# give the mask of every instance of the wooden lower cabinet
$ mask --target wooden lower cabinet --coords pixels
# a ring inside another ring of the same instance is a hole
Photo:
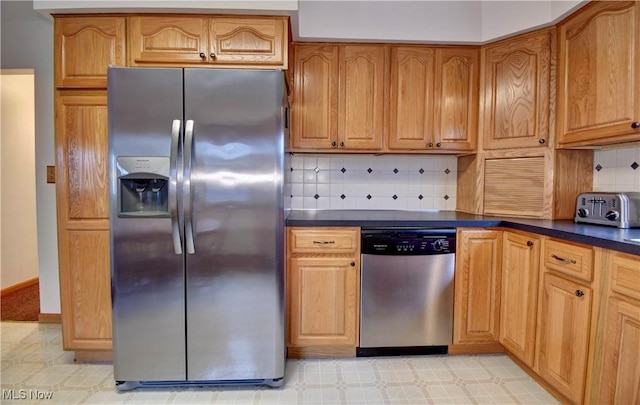
[[[640,363],[639,359],[640,347],[640,256],[636,256],[617,252],[606,252],[603,267],[608,273],[608,282],[605,291],[606,296],[601,307],[602,312],[594,347],[593,371],[587,385],[588,389],[586,403],[610,404],[640,404]]]
[[[65,350],[111,350],[112,344],[110,258],[109,229],[102,230],[70,230],[62,231],[59,236],[61,301],[63,333],[63,346]]]
[[[535,351],[537,302],[538,281],[541,245],[541,239],[538,235],[505,231],[503,235],[502,280],[500,304],[500,342],[508,351],[530,367],[533,367]]]
[[[499,343],[500,294],[502,254],[502,230],[459,228],[457,234],[455,285],[454,321],[453,345],[449,347],[449,354],[499,352],[504,351]]]
[[[547,272],[543,276],[538,317],[537,355],[536,370],[540,376],[570,400],[574,404],[582,403],[587,362],[587,353],[589,337],[591,313],[592,293],[591,289],[573,281],[559,277]]]
[[[287,301],[288,306],[287,331],[287,342],[289,357],[353,357],[359,340],[359,297],[360,275],[359,228],[289,228],[288,238]],[[348,253],[336,253],[331,250],[340,251],[352,250]],[[310,240],[312,245],[305,245],[304,240]],[[322,246],[323,251],[318,253],[318,246]]]

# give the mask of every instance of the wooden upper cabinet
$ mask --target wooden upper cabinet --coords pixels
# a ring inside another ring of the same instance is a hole
[[[177,66],[186,65],[240,67],[245,66],[260,67],[287,68],[288,24],[287,17],[217,17],[209,18],[193,16],[137,16],[129,18],[129,26],[130,66],[147,66],[156,65]]]
[[[287,68],[288,26],[286,17],[279,18],[233,17],[217,17],[209,20],[209,62],[219,64],[242,65],[247,64],[252,65],[256,64]]]
[[[396,46],[391,49],[390,99],[389,114],[389,133],[387,146],[391,150],[403,149],[408,150],[429,150],[433,128],[433,110],[434,66],[435,52],[433,48]]]
[[[479,49],[440,48],[436,50],[435,59],[434,115],[433,124],[433,142],[437,148],[445,150],[474,150],[476,146],[478,111]]]
[[[339,75],[338,148],[354,149],[381,150],[383,145],[383,127],[384,97],[386,48],[378,45],[348,45],[340,48],[339,57]]]
[[[126,64],[125,57],[125,17],[56,17],[54,23],[55,50],[54,55],[55,83],[56,87],[90,87],[105,88],[107,83],[107,65],[123,66]]]
[[[165,63],[183,64],[196,63],[202,63],[207,61],[208,41],[208,34],[207,19],[199,17],[183,17],[146,16],[142,17],[129,17],[129,57],[131,66]]]
[[[338,81],[338,47],[333,45],[296,45],[295,49],[294,74],[294,96],[292,106],[292,113],[291,148],[296,149],[331,149],[337,145]],[[336,141],[336,145],[331,144]]]
[[[476,145],[478,100],[479,56],[478,48],[437,48],[406,46],[394,46],[391,50],[391,57],[388,150],[435,151],[440,150],[471,151]]]
[[[292,114],[291,148],[299,150],[365,151],[381,151],[383,146],[384,125],[384,98],[385,68],[387,48],[379,45],[346,45],[306,44],[296,45],[294,53],[294,90]]]
[[[560,146],[598,145],[640,139],[640,4],[636,2],[604,2],[596,1],[589,4],[559,25],[558,111],[557,122]]]
[[[485,149],[496,149],[546,146],[550,140],[550,103],[555,92],[551,68],[555,58],[555,30],[551,28],[498,42],[483,49],[484,55],[484,120],[483,133]]]

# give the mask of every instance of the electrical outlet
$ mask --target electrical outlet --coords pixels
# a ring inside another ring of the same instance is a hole
[[[46,182],[49,183],[55,183],[55,166],[46,166]]]

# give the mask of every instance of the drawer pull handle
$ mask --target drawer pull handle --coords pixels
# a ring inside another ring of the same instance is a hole
[[[316,244],[326,245],[327,244],[335,244],[335,241],[320,241],[314,240],[313,243]]]
[[[554,254],[552,254],[551,257],[555,259],[564,263],[571,264],[575,264],[577,263],[576,260],[564,258],[558,256]]]
[[[577,290],[576,289],[575,294],[577,297],[581,297],[584,296],[584,292],[581,290]]]
[[[356,263],[352,261],[350,264],[353,268],[354,267],[356,266]]]

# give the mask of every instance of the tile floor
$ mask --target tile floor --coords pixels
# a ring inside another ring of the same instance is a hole
[[[61,345],[61,329],[59,324],[40,324],[33,322],[1,322],[0,326],[1,354],[1,367],[0,378],[2,393],[1,404],[57,403],[72,404],[205,404],[360,404],[364,405],[385,404],[556,404],[555,399],[504,355],[385,357],[336,360],[289,360],[286,369],[285,386],[279,389],[259,387],[205,387],[147,388],[121,393],[114,388],[111,363],[73,363],[73,352],[63,352]],[[18,399],[22,393],[27,399]]]

